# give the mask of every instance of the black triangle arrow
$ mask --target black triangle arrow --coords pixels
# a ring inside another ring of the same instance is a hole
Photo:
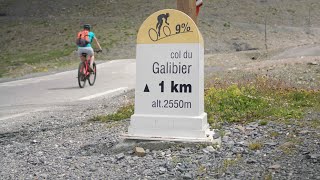
[[[150,92],[150,91],[147,84],[146,85],[144,89],[144,92]]]

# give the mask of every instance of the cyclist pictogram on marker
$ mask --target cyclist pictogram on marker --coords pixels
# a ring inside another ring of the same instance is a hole
[[[169,15],[169,13],[165,13],[167,14],[160,14],[157,18],[157,22],[158,20],[156,27],[158,31],[158,36],[160,36],[160,34],[161,30],[160,32],[163,22],[164,18],[165,19],[165,23],[168,25],[170,24],[167,22]]]
[[[148,32],[148,34],[151,40],[154,41],[154,42],[168,37],[182,33],[186,33],[191,32],[191,28],[188,24],[188,22],[184,23],[178,23],[175,27],[176,32],[173,35],[169,26],[170,25],[168,21],[170,14],[168,13],[164,13],[166,14],[162,14],[158,15],[157,20],[156,28],[150,28]],[[164,21],[166,25],[162,26]]]

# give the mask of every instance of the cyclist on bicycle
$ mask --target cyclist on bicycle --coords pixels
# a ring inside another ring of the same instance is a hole
[[[85,60],[83,56],[82,57],[82,53],[86,53],[87,55],[88,60],[90,60],[90,69],[93,70],[94,54],[94,53],[93,49],[91,45],[93,40],[94,40],[99,49],[99,52],[102,52],[102,49],[98,41],[98,40],[95,35],[94,32],[90,31],[91,27],[89,24],[85,24],[83,27],[83,31],[89,31],[88,35],[89,41],[89,43],[84,47],[82,47],[78,46],[78,55],[79,55],[81,60],[83,61]]]
[[[160,14],[157,18],[157,22],[158,20],[156,27],[158,30],[158,35],[160,38],[160,31],[163,23],[163,19],[164,19],[166,24],[169,25],[169,22],[168,24],[167,20],[169,16],[169,13],[165,13],[167,14]]]

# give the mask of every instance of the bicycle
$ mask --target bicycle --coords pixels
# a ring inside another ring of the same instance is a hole
[[[90,58],[88,61],[87,57],[87,53],[82,53],[83,58],[85,58],[85,61],[81,62],[80,62],[78,70],[78,83],[80,88],[84,88],[86,83],[86,80],[88,80],[90,86],[93,86],[95,82],[97,73],[96,64],[97,63],[93,62],[93,67],[92,71],[89,70],[90,64]],[[98,53],[102,51],[94,51]]]
[[[161,38],[160,37],[158,34],[157,30],[153,28],[150,28],[148,32],[149,37],[153,42],[154,40],[154,42],[166,37],[171,36],[171,28],[170,30],[169,26],[165,26],[167,25],[163,26],[162,30],[164,35],[166,36]]]

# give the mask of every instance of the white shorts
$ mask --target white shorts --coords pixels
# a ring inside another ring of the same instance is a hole
[[[87,55],[92,56],[94,55],[94,52],[92,47],[78,47],[78,55],[81,56],[82,56],[82,53],[86,53]]]

